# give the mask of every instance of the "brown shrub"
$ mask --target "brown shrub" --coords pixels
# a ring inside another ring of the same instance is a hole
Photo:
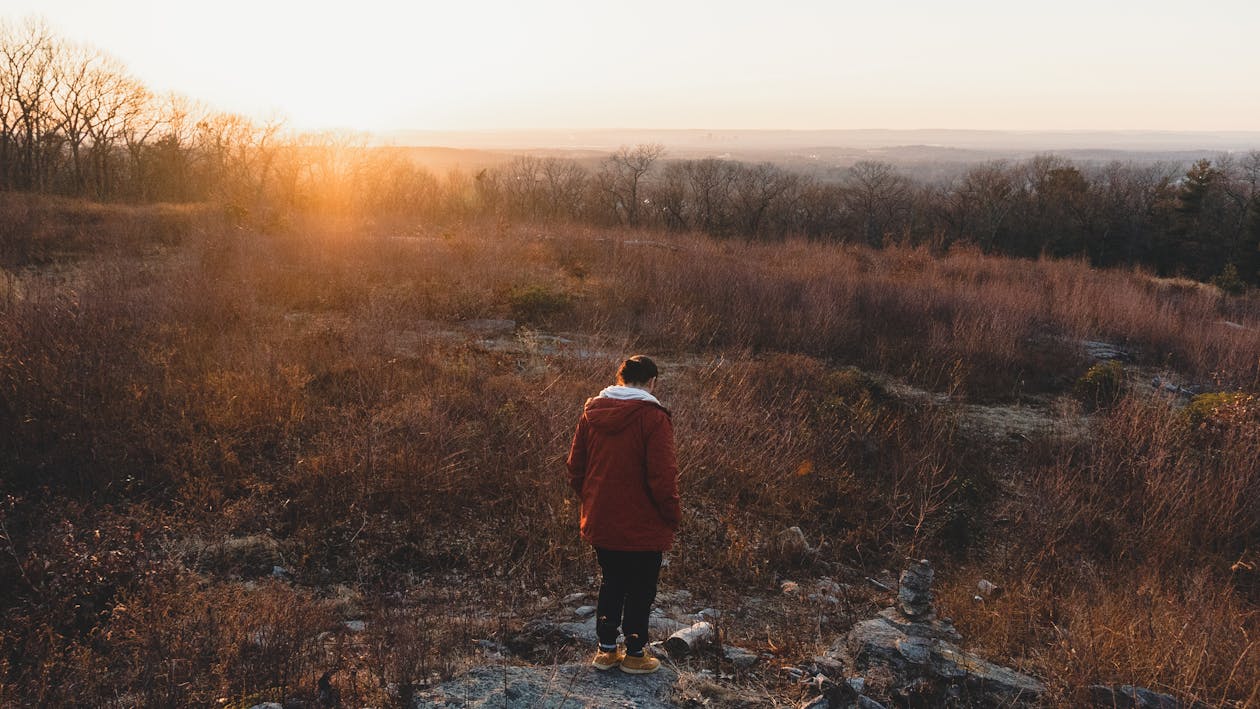
[[[1255,420],[1213,410],[1210,425],[1195,425],[1164,402],[1132,395],[1096,418],[1090,442],[1045,440],[1018,453],[979,451],[957,431],[964,404],[1066,392],[1085,364],[1075,339],[1109,339],[1137,351],[1137,366],[1177,366],[1188,376],[1254,393],[1260,368],[1259,303],[1203,290],[1166,292],[1140,273],[1101,272],[1058,261],[1016,262],[963,251],[940,257],[902,247],[879,251],[794,242],[773,246],[629,232],[472,225],[436,233],[297,221],[290,232],[269,235],[195,227],[182,247],[154,264],[108,258],[8,280],[0,302],[0,405],[1,492],[13,495],[0,571],[68,568],[91,549],[57,547],[58,529],[30,500],[53,499],[81,539],[93,506],[149,504],[134,524],[175,539],[267,534],[283,540],[290,571],[300,584],[351,583],[375,598],[398,598],[420,579],[455,574],[472,594],[493,589],[490,603],[515,610],[514,595],[575,590],[593,570],[561,468],[582,401],[608,382],[625,352],[650,350],[665,366],[658,393],[675,412],[685,504],[684,528],[666,580],[702,588],[772,588],[776,575],[821,573],[845,564],[877,569],[907,554],[1000,560],[1002,551],[1037,563],[1025,588],[1005,582],[1029,607],[1005,606],[991,636],[964,620],[977,639],[1073,683],[1141,659],[1087,632],[1089,616],[1133,601],[1104,586],[1163,572],[1144,623],[1171,632],[1177,620],[1223,629],[1238,619],[1252,635],[1255,589],[1222,569],[1258,546]],[[168,540],[161,583],[140,563],[119,565],[83,593],[64,591],[53,613],[28,590],[10,592],[0,670],[19,704],[135,691],[157,703],[198,703],[220,690],[239,697],[281,686],[309,686],[322,651],[308,643],[325,620],[313,595],[276,581],[252,596],[233,581],[188,579]],[[1247,701],[1248,655],[1234,644],[1215,650],[1186,635],[1152,656],[1202,658],[1201,667],[1155,663],[1131,674],[1205,697]],[[376,674],[403,685],[453,666],[442,638],[406,627],[377,637]],[[517,317],[578,340],[555,351],[527,331],[497,338],[461,334],[460,320]],[[787,558],[768,553],[776,534],[800,525],[812,552]],[[94,608],[128,608],[79,622],[67,607],[95,594]],[[899,398],[885,382],[900,378],[930,389],[923,400]],[[295,629],[256,648],[251,634],[275,620]],[[822,624],[783,643],[801,653],[822,638]],[[1135,643],[1157,636],[1127,622],[1117,631]],[[781,629],[819,609],[801,606],[775,622]],[[1063,644],[1053,633],[1069,619],[1081,641]],[[994,503],[1019,526],[1000,528]],[[73,681],[56,691],[52,678],[64,670]],[[121,534],[99,551],[125,550]],[[1214,668],[1243,659],[1231,677]],[[1079,583],[1053,587],[1056,573]]]

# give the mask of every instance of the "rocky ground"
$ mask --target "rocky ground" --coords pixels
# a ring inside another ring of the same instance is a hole
[[[632,676],[615,670],[599,671],[583,661],[544,665],[519,664],[519,658],[542,643],[568,642],[576,649],[593,647],[595,640],[592,606],[569,608],[575,620],[557,622],[544,618],[532,623],[506,645],[492,648],[503,662],[481,666],[421,692],[414,700],[416,707],[506,708],[521,707],[588,709],[658,709],[701,706],[768,707],[790,706],[782,696],[755,689],[724,687],[711,670],[692,671],[683,661],[704,654],[724,659],[722,666],[748,669],[773,658],[721,643],[709,621],[721,615],[715,609],[701,609],[690,626],[658,608],[652,619],[654,635],[676,629],[668,641],[655,641],[649,649],[662,660],[661,670],[650,676]],[[782,667],[805,689],[801,709],[880,709],[886,707],[1004,707],[1039,706],[1046,688],[1035,678],[962,650],[963,639],[948,618],[938,617],[933,604],[933,568],[927,559],[911,563],[899,578],[895,603],[871,618],[858,622],[826,651],[801,667]],[[1091,686],[1088,693],[1092,706],[1146,709],[1198,709],[1173,697],[1135,686]],[[676,610],[691,599],[686,591],[662,593],[662,607]],[[978,591],[982,594],[998,590],[982,582]],[[582,601],[583,594],[564,599],[566,605]]]
[[[784,581],[780,592],[836,609],[870,608],[878,597],[893,604],[853,623],[847,633],[840,633],[825,652],[798,666],[781,666],[775,655],[722,642],[722,610],[700,606],[686,590],[663,590],[651,618],[652,652],[663,660],[660,672],[650,676],[633,676],[614,670],[600,673],[589,665],[586,655],[596,644],[593,600],[585,593],[539,603],[546,611],[503,642],[481,640],[485,663],[421,691],[413,697],[415,707],[506,707],[585,708],[733,706],[798,706],[803,708],[917,706],[1036,706],[1046,690],[1037,679],[965,651],[965,643],[948,618],[938,617],[932,604],[932,564],[922,561],[911,564],[899,577]],[[1048,431],[1071,438],[1089,435],[1089,415],[1051,399],[1031,397],[1011,404],[958,404],[945,395],[915,388],[899,380],[868,374],[886,393],[914,405],[956,407],[963,432],[993,442],[1008,442]],[[449,327],[391,332],[382,335],[399,357],[415,356],[430,339],[462,341],[489,350],[532,356],[599,356],[609,354],[597,343],[569,334],[521,333],[511,320],[476,320]],[[1095,706],[1172,708],[1190,706],[1166,695],[1130,686],[1096,686],[1088,692]],[[1130,369],[1128,385],[1159,395],[1189,398],[1195,389],[1160,372]],[[1094,362],[1131,361],[1133,354],[1108,343],[1085,341],[1079,345]],[[747,679],[768,674],[788,676],[797,687],[798,702]],[[348,326],[340,320],[293,312],[287,319],[299,328],[334,329]],[[808,555],[810,546],[799,528],[784,529],[778,541],[786,554]],[[745,598],[745,606],[772,605],[777,599]],[[687,642],[663,639],[700,628]],[[976,592],[983,596],[996,588],[982,580]],[[206,553],[232,554],[241,550],[215,548]],[[271,565],[273,554],[262,553],[261,566]],[[273,566],[274,575],[283,575],[283,566]],[[695,366],[688,362],[674,362],[675,367]]]

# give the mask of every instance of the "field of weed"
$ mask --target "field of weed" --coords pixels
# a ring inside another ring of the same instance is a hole
[[[592,589],[593,556],[578,539],[575,505],[564,481],[563,458],[583,400],[607,384],[624,355],[645,351],[664,365],[657,394],[675,412],[684,524],[662,584],[729,610],[726,638],[776,659],[739,677],[790,697],[801,691],[772,670],[813,656],[885,599],[857,590],[830,613],[777,595],[781,580],[876,578],[914,556],[939,560],[941,609],[987,657],[1038,675],[1061,704],[1097,681],[1144,685],[1221,706],[1260,707],[1260,298],[1067,261],[1002,259],[970,251],[882,250],[798,241],[764,244],[586,226],[294,221],[282,229],[255,230],[207,207],[109,207],[5,198],[5,273],[0,291],[0,704],[170,706],[313,698],[322,674],[358,704],[403,702],[417,686],[478,661],[479,640],[502,641],[554,598]],[[1121,362],[1108,389],[1079,384],[1094,363],[1084,342],[1107,342]],[[1032,413],[1048,423],[1010,434],[975,424],[980,408],[998,418]],[[776,535],[798,525],[813,551],[806,557],[779,553]],[[973,588],[981,576],[1003,586],[1002,595],[977,603]],[[1149,384],[1154,375],[1199,398]],[[739,610],[754,595],[774,602]]]

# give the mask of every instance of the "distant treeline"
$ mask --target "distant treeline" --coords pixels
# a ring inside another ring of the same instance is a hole
[[[131,202],[217,200],[243,215],[265,220],[296,210],[456,219],[484,216],[640,226],[752,239],[776,239],[792,236],[870,244],[973,245],[985,251],[1020,256],[1083,257],[1096,266],[1146,266],[1161,274],[1214,280],[1230,289],[1260,282],[1260,152],[1203,159],[1189,166],[1114,164],[1086,167],[1050,154],[1019,162],[998,161],[976,165],[948,184],[921,182],[882,162],[859,162],[838,182],[825,182],[768,163],[751,164],[715,159],[670,161],[659,144],[622,148],[592,167],[567,159],[524,156],[473,175],[456,171],[440,177],[411,161],[403,150],[367,147],[366,137],[340,133],[290,135],[276,122],[259,123],[240,116],[211,111],[179,96],[156,96],[106,54],[60,40],[39,22],[0,25],[0,188]]]

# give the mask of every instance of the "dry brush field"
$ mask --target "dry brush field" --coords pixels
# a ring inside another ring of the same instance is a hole
[[[728,680],[792,702],[805,691],[773,668],[810,658],[887,599],[861,579],[885,577],[913,556],[935,561],[941,606],[976,650],[1045,680],[1054,706],[1068,704],[1091,682],[1136,683],[1219,706],[1260,707],[1260,296],[1059,260],[1013,260],[972,251],[858,247],[791,240],[764,244],[651,231],[489,221],[435,225],[398,220],[296,219],[281,229],[259,229],[207,206],[124,207],[5,197],[5,269],[0,291],[0,705],[241,705],[263,698],[312,698],[325,672],[348,703],[386,705],[429,681],[480,661],[478,640],[503,641],[555,598],[590,589],[594,558],[580,541],[562,462],[581,403],[605,384],[624,355],[645,351],[664,364],[658,393],[675,414],[684,508],[683,528],[662,583],[722,609],[725,637],[775,659]],[[849,588],[838,609],[778,593],[780,581],[829,577]],[[776,534],[798,525],[814,551],[803,557],[776,550]],[[1000,597],[972,600],[979,577],[1003,586]],[[1099,363],[1089,352],[1105,342],[1117,364]],[[543,663],[587,650],[558,648]]]

